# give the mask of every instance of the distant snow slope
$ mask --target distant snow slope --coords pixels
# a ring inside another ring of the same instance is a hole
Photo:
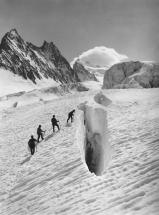
[[[37,84],[36,85],[30,80],[23,79],[21,76],[18,76],[14,74],[7,70],[0,68],[0,97],[5,95],[10,94],[16,93],[21,91],[25,91],[27,92],[36,89],[38,89],[51,86],[58,86],[59,84],[55,81],[52,79],[47,79],[43,77],[43,79],[41,80],[37,80]]]
[[[76,61],[77,60],[82,63],[84,67],[90,71],[95,72],[97,71],[102,73],[111,66],[124,60],[127,60],[128,57],[126,55],[120,54],[113,49],[112,48],[108,48],[103,46],[98,46],[100,47],[94,47],[94,48],[82,53],[79,57],[75,58],[71,63],[72,66]]]
[[[90,91],[67,97],[45,103],[39,103],[14,109],[10,108],[0,113],[0,188],[0,215],[7,215],[81,215],[158,215],[159,207],[159,100],[159,89],[129,89],[127,90],[105,90],[107,97],[112,100],[112,104],[107,108],[108,116],[108,127],[110,134],[110,140],[113,150],[113,156],[108,168],[102,177],[98,177],[90,173],[82,161],[79,147],[75,142],[75,135],[77,127],[79,123],[79,112],[76,110],[75,119],[72,125],[66,125],[67,113],[74,108],[80,103],[90,99],[95,93]],[[36,135],[36,128],[41,123],[43,128],[47,130],[45,140],[38,144],[37,152],[31,158],[27,148],[27,141],[31,134]],[[60,122],[61,130],[53,135],[51,131],[51,125],[50,120],[54,112]]]
[[[8,94],[0,97],[0,111],[3,110],[5,110],[12,107],[18,107],[36,103],[37,102],[39,102],[44,103],[54,99],[60,98],[61,96],[65,96],[68,94],[77,94],[78,92],[82,92],[87,91],[90,89],[92,89],[92,85],[94,85],[94,83],[100,83],[98,82],[88,83],[86,82],[85,84],[81,83],[74,83],[63,85],[57,85],[56,87],[56,83],[54,86],[41,88],[39,89],[34,89],[34,85],[32,90],[27,92],[25,91],[21,91],[19,92],[17,88],[17,92],[13,91],[12,94]],[[21,86],[21,89],[25,90],[27,86],[28,83],[25,82],[25,80],[23,86],[22,83],[17,81],[17,87]],[[101,89],[101,86],[99,85],[95,87],[97,87]],[[33,86],[32,85],[32,83],[30,83],[31,84],[29,87]],[[6,87],[3,87],[3,91],[5,88]],[[7,87],[6,90],[9,90]],[[8,84],[8,80],[7,78],[7,82]],[[26,89],[28,90],[30,88]]]

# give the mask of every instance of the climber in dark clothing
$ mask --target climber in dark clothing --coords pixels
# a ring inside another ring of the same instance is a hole
[[[55,132],[55,125],[58,129],[59,131],[60,129],[58,123],[59,122],[55,117],[55,115],[53,115],[53,118],[51,120],[53,128],[53,132]]]
[[[31,137],[28,142],[28,145],[30,149],[31,153],[32,156],[35,152],[35,149],[37,140],[32,136],[34,135],[31,135]]]
[[[41,125],[39,125],[39,127],[37,129],[37,136],[38,134],[37,142],[39,142],[40,136],[43,141],[44,137],[43,139],[43,133],[46,132],[41,129]]]
[[[75,109],[73,110],[72,111],[68,113],[68,117],[67,122],[67,124],[70,118],[71,120],[71,124],[73,122],[74,112],[75,114]]]

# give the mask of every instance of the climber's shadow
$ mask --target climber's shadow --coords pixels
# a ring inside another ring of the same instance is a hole
[[[39,146],[37,145],[43,141],[41,140],[40,140],[40,141],[36,143],[36,147]]]
[[[30,160],[32,156],[30,154],[30,156],[23,160],[20,164],[22,165],[27,162],[30,161]]]
[[[56,134],[52,133],[46,136],[44,141],[46,141],[53,137],[53,136]]]
[[[59,129],[58,131],[56,131],[52,133],[45,137],[44,141],[46,141],[53,137],[54,136],[58,133],[59,133]]]
[[[70,123],[66,123],[65,127],[71,127],[72,124]]]

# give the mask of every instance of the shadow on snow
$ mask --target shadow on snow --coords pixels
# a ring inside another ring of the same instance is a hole
[[[70,123],[66,123],[65,127],[71,127],[72,124]]]
[[[50,134],[45,137],[44,141],[47,141],[48,140],[57,134],[59,131],[57,131],[55,132]]]
[[[30,156],[23,160],[20,164],[22,165],[27,162],[30,161],[30,160],[32,156],[30,154]]]

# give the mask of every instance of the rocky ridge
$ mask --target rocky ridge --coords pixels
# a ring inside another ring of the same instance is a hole
[[[82,64],[81,62],[77,60],[73,65],[73,69],[80,79],[82,81],[92,80],[97,81],[97,79],[95,75],[87,70]],[[79,72],[80,70],[80,74]]]
[[[11,31],[5,34],[1,41],[0,48],[0,68],[8,70],[17,75],[22,77],[23,79],[30,80],[35,84],[37,83],[37,80],[52,79],[57,82],[61,84],[65,84],[69,83],[80,82],[79,75],[80,71],[74,71],[68,62],[62,55],[58,48],[55,46],[53,42],[49,43],[45,41],[41,47],[38,47],[29,42],[25,42],[22,38],[18,33],[16,29],[12,29]]]

